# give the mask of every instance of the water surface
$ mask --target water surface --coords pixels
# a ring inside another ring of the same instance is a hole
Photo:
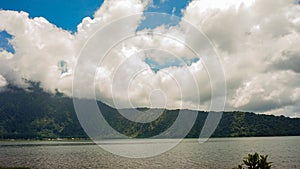
[[[170,151],[155,157],[140,159],[132,159],[114,155],[103,150],[92,142],[86,141],[4,141],[0,142],[0,167],[16,167],[18,166],[36,168],[165,168],[217,168],[231,168],[242,162],[243,157],[250,153],[256,152],[269,155],[269,160],[273,162],[273,168],[277,169],[285,168],[289,169],[296,168],[300,168],[300,137],[253,137],[249,138],[213,138],[202,144],[198,144],[197,139],[185,139],[177,146]],[[126,146],[126,140],[122,140],[117,143]],[[148,144],[153,144],[152,142]]]

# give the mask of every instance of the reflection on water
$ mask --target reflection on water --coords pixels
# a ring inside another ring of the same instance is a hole
[[[273,162],[273,168],[300,168],[300,137],[262,137],[258,138],[214,138],[205,143],[200,145],[196,139],[186,139],[176,147],[170,151],[155,157],[143,159],[131,159],[118,156],[109,153],[103,150],[92,142],[84,141],[26,141],[0,142],[0,166],[10,167],[19,166],[37,168],[165,168],[231,168],[236,165],[242,163],[242,158],[249,153],[257,152],[263,154],[269,154],[269,160]],[[125,140],[119,140],[115,141],[107,140],[100,144],[106,144],[110,145],[117,144],[118,146],[122,145],[133,144]],[[155,143],[154,141],[137,140],[135,144],[147,145]],[[163,140],[167,142],[172,140]]]

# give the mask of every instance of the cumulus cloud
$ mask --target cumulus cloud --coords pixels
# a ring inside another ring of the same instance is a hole
[[[5,87],[7,84],[7,82],[5,78],[0,74],[0,88]]]
[[[66,79],[63,84],[58,77],[59,72],[58,65],[59,61],[64,60],[68,61],[72,65],[75,60],[74,44],[72,35],[68,32],[56,27],[45,19],[41,17],[32,19],[28,18],[28,14],[24,12],[4,11],[0,11],[0,22],[1,24],[0,29],[5,30],[14,36],[11,42],[15,49],[15,54],[4,52],[1,55],[6,57],[1,57],[0,67],[1,73],[6,77],[8,81],[16,85],[22,86],[26,85],[23,79],[42,82],[42,86],[48,91],[54,91],[55,88],[60,88],[67,93],[71,93],[70,90],[66,90],[66,84],[71,82]]]
[[[77,32],[73,34],[55,26],[42,17],[30,19],[26,12],[0,11],[0,31],[5,30],[13,36],[11,43],[15,49],[15,54],[4,51],[0,51],[0,87],[10,83],[23,87],[27,85],[24,80],[40,81],[42,86],[46,91],[53,92],[57,89],[72,97],[72,81],[79,55],[83,53],[95,57],[95,60],[81,60],[80,65],[84,71],[78,75],[83,78],[79,85],[86,94],[81,97],[91,97],[89,92],[94,86],[86,81],[89,77],[95,79],[95,91],[98,99],[110,104],[122,107],[152,107],[158,107],[164,105],[155,103],[165,103],[167,108],[175,108],[208,109],[212,98],[211,89],[211,83],[220,83],[207,74],[204,62],[210,54],[204,41],[189,33],[190,29],[188,22],[207,35],[213,45],[221,60],[225,72],[227,84],[227,99],[226,110],[242,110],[273,114],[283,114],[293,117],[300,116],[299,104],[300,100],[299,80],[300,74],[299,66],[300,54],[298,43],[300,39],[300,7],[296,0],[232,0],[228,1],[210,0],[192,1],[183,12],[182,20],[178,25],[170,27],[161,26],[151,30],[136,30],[144,18],[142,13],[152,1],[133,0],[117,1],[105,1],[100,8],[95,12],[94,19],[86,16],[77,27]],[[100,51],[114,40],[119,38],[121,34],[131,35],[133,36],[115,45],[100,62],[94,54]],[[147,63],[148,58],[165,65],[171,56],[177,57],[177,66],[166,66],[156,72],[151,69],[151,64]],[[136,14],[132,19],[128,20],[125,25],[116,23],[117,19]],[[97,34],[97,31],[115,22],[116,26],[108,30],[103,34]],[[196,54],[183,43],[189,43],[197,51],[201,51],[201,56],[194,55]],[[93,41],[99,46],[86,46],[87,50],[82,48],[88,40]],[[164,93],[158,97],[154,96],[159,90]],[[154,35],[148,32],[160,32],[161,36]],[[198,59],[186,65],[186,60]],[[195,81],[199,85],[193,85]]]
[[[194,1],[190,3],[185,12],[184,18],[203,30],[211,40],[223,61],[228,88],[228,100],[227,109],[234,109],[279,114],[291,114],[295,113],[299,116],[298,104],[299,100],[291,99],[292,94],[299,85],[299,63],[300,55],[298,43],[300,39],[299,29],[300,7],[295,0],[279,1],[264,0],[262,1],[226,1],[215,4],[214,1],[210,1],[210,5],[206,6],[207,1]]]
[[[76,57],[81,47],[90,35],[99,28],[99,26],[107,24],[113,20],[123,16],[142,12],[145,4],[135,0],[122,2],[116,1],[106,1],[100,9],[95,14],[95,18],[93,21],[88,17],[83,19],[82,23],[78,27],[78,32],[74,35],[67,31],[61,29],[50,23],[44,17],[37,17],[32,19],[28,17],[28,13],[24,12],[6,11],[0,11],[0,30],[5,30],[14,37],[11,42],[16,51],[14,55],[5,51],[1,52],[0,72],[12,83],[19,86],[26,86],[24,79],[35,81],[40,81],[42,86],[46,91],[53,92],[58,89],[71,97],[72,76],[62,76],[62,66],[68,70],[65,75],[71,72],[77,62]],[[113,8],[107,8],[107,6],[111,6]],[[66,64],[61,65],[62,61]]]

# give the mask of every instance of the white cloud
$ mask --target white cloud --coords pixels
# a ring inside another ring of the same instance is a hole
[[[7,84],[7,82],[5,78],[0,74],[0,88],[5,87]]]
[[[71,67],[75,60],[74,38],[70,33],[56,27],[43,18],[42,17],[31,19],[28,18],[28,14],[24,12],[19,13],[12,11],[0,11],[0,30],[5,30],[13,35],[14,37],[11,42],[15,49],[15,53],[13,57],[0,58],[1,59],[0,66],[1,73],[11,82],[15,83],[17,85],[25,85],[22,82],[22,78],[35,81],[41,81],[44,88],[48,91],[53,91],[58,88],[67,93],[71,93],[70,88],[66,90],[65,85],[61,83],[58,77],[60,76],[59,70],[55,70],[55,68],[58,64],[60,60],[66,60]],[[64,83],[71,83],[70,79],[69,82]]]
[[[208,3],[205,1],[193,1],[187,8],[184,14],[184,18],[204,31],[214,44],[219,54],[223,61],[228,88],[228,99],[227,109],[232,110],[232,109],[261,112],[278,114],[279,113],[300,116],[299,105],[297,104],[300,100],[295,99],[291,100],[290,96],[300,84],[299,80],[299,68],[300,54],[298,42],[300,41],[299,27],[300,7],[295,0],[279,1],[268,0],[256,1],[226,1],[222,2],[215,0]]]
[[[120,101],[121,105],[128,105],[128,97],[134,106],[150,106],[151,92],[161,90],[167,99],[166,104],[168,108],[181,108],[182,103],[184,108],[205,109],[209,107],[211,96],[210,79],[203,65],[205,58],[206,47],[203,41],[191,36],[184,36],[187,26],[183,21],[177,26],[168,28],[161,26],[153,30],[159,32],[164,36],[156,36],[149,34],[142,34],[148,30],[134,32],[143,18],[142,13],[150,1],[134,0],[121,1],[115,0],[104,2],[102,6],[95,12],[94,19],[87,17],[77,26],[78,30],[74,35],[57,27],[41,17],[32,19],[28,18],[28,14],[24,12],[0,11],[0,30],[5,30],[14,36],[11,42],[15,49],[16,53],[12,54],[5,51],[0,52],[0,82],[4,80],[19,86],[25,86],[23,78],[35,81],[41,81],[42,87],[47,91],[54,92],[56,88],[70,96],[72,92],[72,72],[74,73],[77,56],[88,38],[98,30],[123,17],[135,14],[139,14],[123,27],[116,26],[105,34],[94,38],[103,39],[94,50],[87,51],[87,54],[92,54],[123,33],[136,35],[115,46],[101,62],[80,62],[86,71],[81,77],[88,77],[92,69],[97,68],[95,92],[98,98],[110,104],[114,103],[113,97]],[[291,116],[300,116],[299,104],[300,100],[299,87],[300,83],[299,72],[300,51],[298,44],[300,40],[300,8],[295,0],[250,0],[232,0],[228,1],[210,0],[195,1],[190,3],[183,13],[183,18],[205,33],[211,41],[220,57],[224,67],[227,83],[227,110],[239,110],[254,111],[271,114],[283,114]],[[156,53],[155,59],[162,62],[167,54],[182,59],[188,59],[199,57],[199,61],[188,66],[176,67],[167,67],[155,74],[145,61],[145,53],[152,49],[160,51]],[[203,51],[203,56],[197,56],[181,43],[187,41]],[[82,89],[87,91],[93,87],[82,78]],[[67,63],[63,69],[59,64],[63,61]],[[200,86],[194,86],[192,82],[194,79]],[[140,74],[136,75],[136,70],[144,70]],[[200,92],[200,104],[196,90]],[[85,97],[89,97],[88,93]]]
[[[70,70],[73,70],[77,60],[76,57],[82,46],[89,36],[101,26],[119,18],[132,14],[141,13],[146,3],[135,0],[129,0],[127,1],[107,1],[106,0],[102,7],[95,13],[95,18],[93,21],[88,17],[83,19],[82,23],[78,25],[78,32],[74,35],[67,31],[63,30],[48,22],[45,18],[37,17],[32,19],[28,18],[28,13],[24,12],[6,11],[0,10],[0,30],[5,30],[14,36],[11,42],[16,51],[13,57],[11,53],[1,52],[1,54],[7,57],[0,57],[0,71],[8,80],[16,85],[22,86],[26,85],[23,80],[24,78],[29,80],[40,81],[43,88],[47,91],[54,92],[56,88],[68,95],[71,95],[72,77],[63,75],[58,65],[61,61],[65,61]],[[107,8],[108,5],[112,8]],[[8,58],[14,58],[9,60]]]

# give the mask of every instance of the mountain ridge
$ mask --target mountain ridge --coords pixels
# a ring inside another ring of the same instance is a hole
[[[62,93],[50,94],[44,91],[40,88],[38,83],[32,83],[29,88],[25,90],[14,86],[8,86],[7,90],[0,92],[0,139],[34,139],[57,138],[88,138],[78,120],[73,104],[73,99],[64,97]],[[258,114],[247,112],[236,111],[232,112],[224,112],[221,120],[212,137],[234,137],[257,136],[300,136],[300,118],[292,118],[281,116]],[[134,138],[146,138],[154,136],[161,133],[170,127],[177,118],[179,110],[161,110],[164,112],[156,119],[148,123],[137,123],[124,118],[117,110],[102,102],[98,102],[101,112],[105,118],[113,128],[121,133]],[[198,138],[207,116],[209,112],[201,111],[191,111],[197,114],[197,118],[186,138]],[[176,137],[176,131],[171,131],[169,137]],[[152,111],[155,109],[143,108],[136,108],[139,110]]]

